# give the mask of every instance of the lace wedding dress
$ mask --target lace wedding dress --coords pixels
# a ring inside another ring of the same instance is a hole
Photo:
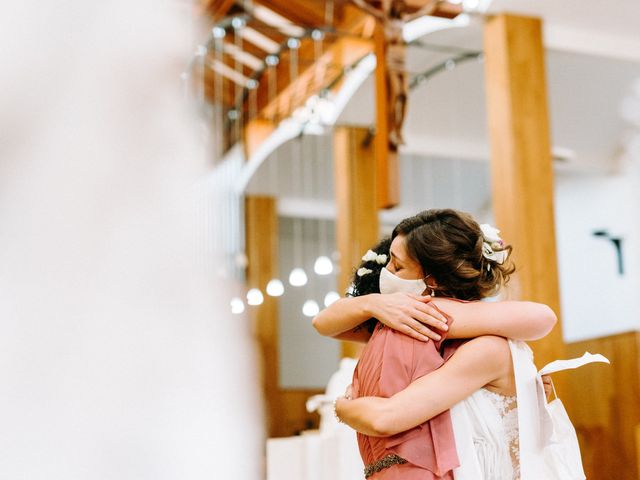
[[[454,479],[459,480],[520,480],[520,463],[517,401],[516,396],[505,396],[483,388],[473,394],[452,408],[451,413],[459,459],[462,463],[454,472]]]
[[[506,397],[482,388],[450,409],[460,467],[454,469],[454,480],[585,480],[576,433],[559,399],[547,404],[541,379],[533,362],[533,353],[525,342],[509,340],[518,397]]]

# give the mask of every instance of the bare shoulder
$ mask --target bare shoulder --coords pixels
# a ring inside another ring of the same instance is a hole
[[[457,356],[457,361],[461,361],[482,364],[483,368],[486,368],[496,372],[501,372],[511,365],[511,355],[508,340],[502,337],[490,335],[485,335],[471,339],[466,342],[456,351],[451,360],[452,362]]]
[[[496,355],[501,357],[506,356],[510,357],[510,350],[508,340],[503,337],[492,335],[482,335],[465,342],[459,349],[471,350],[475,354],[479,354],[483,356],[492,356]]]

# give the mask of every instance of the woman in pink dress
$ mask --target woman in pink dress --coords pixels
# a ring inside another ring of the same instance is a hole
[[[427,335],[441,341],[440,334],[429,331],[422,323],[448,331],[449,338],[468,338],[491,334],[526,340],[540,338],[550,331],[557,319],[549,307],[529,302],[466,303],[447,300],[433,300],[432,294],[465,300],[476,300],[488,296],[507,280],[513,269],[505,263],[510,248],[500,244],[487,242],[477,223],[467,215],[451,210],[432,210],[403,221],[395,229],[389,258],[385,258],[388,243],[383,243],[366,254],[354,280],[354,297],[341,300],[317,316],[313,323],[321,333],[344,339],[368,341],[354,374],[353,397],[390,397],[401,391],[415,380],[439,368],[444,363],[438,351],[439,344],[425,340]],[[374,431],[369,435],[358,433],[358,440],[367,478],[390,480],[395,479],[453,479],[452,470],[459,464],[448,410],[444,408],[424,423],[391,436],[383,437]],[[413,259],[425,259],[424,251],[416,252],[416,248],[430,251],[428,265],[421,265]],[[501,360],[506,366],[510,363],[508,357]],[[425,291],[432,296],[422,296]]]

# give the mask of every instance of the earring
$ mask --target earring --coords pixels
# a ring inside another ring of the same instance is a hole
[[[427,280],[431,275],[432,274],[428,274],[423,280],[427,286],[427,287],[431,289],[431,296],[434,297],[435,295],[435,291],[433,286],[429,286],[427,282]]]

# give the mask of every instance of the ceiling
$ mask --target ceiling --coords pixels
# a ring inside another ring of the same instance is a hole
[[[562,3],[548,1],[526,2],[518,0],[494,0],[490,12],[506,11],[539,16],[544,20],[547,51],[547,78],[554,154],[565,161],[555,163],[557,170],[572,172],[616,172],[623,142],[630,128],[620,115],[620,105],[631,92],[633,83],[640,78],[640,52],[627,46],[640,45],[640,29],[633,28],[635,19],[640,18],[640,2],[622,1],[616,4],[616,9],[605,10],[604,1],[589,2],[588,12],[583,2],[568,0]],[[433,76],[424,84],[411,91],[405,130],[406,144],[401,151],[403,158],[436,164],[444,176],[449,165],[454,176],[459,161],[486,162],[489,157],[486,117],[483,64],[476,60],[471,60]],[[438,31],[420,39],[420,44],[409,47],[408,70],[414,75],[448,59],[460,49],[478,51],[482,50],[482,20],[477,18],[467,27]],[[371,125],[375,122],[373,78],[369,78],[351,99],[338,121],[342,124]],[[325,154],[315,154],[321,165],[315,180],[325,177],[326,189],[319,197],[331,199],[331,172],[330,143],[317,140],[309,152],[322,150]],[[290,161],[294,147],[285,145],[275,156],[279,163]],[[267,161],[256,177],[277,178]],[[283,185],[273,185],[277,191],[290,198],[300,196]],[[250,191],[265,191],[265,185],[253,182]],[[482,208],[482,195],[478,194],[477,207]],[[453,51],[435,51],[444,47]],[[448,165],[445,159],[455,159]]]
[[[633,82],[640,78],[640,61],[608,57],[563,49],[547,48],[547,77],[553,145],[560,156],[571,156],[563,167],[587,170],[613,170],[628,128],[620,113],[620,105],[631,92]],[[487,135],[483,64],[473,59],[434,76],[427,83],[412,90],[405,127],[406,143],[404,153],[484,160],[488,159],[489,151]],[[436,32],[422,39],[423,47],[412,46],[409,53],[408,68],[414,75],[454,54],[430,51],[427,46],[444,46],[478,50],[482,49],[482,24],[476,21],[469,27]],[[338,122],[350,124],[372,123],[374,118],[373,97],[373,82],[370,78],[355,95]]]

